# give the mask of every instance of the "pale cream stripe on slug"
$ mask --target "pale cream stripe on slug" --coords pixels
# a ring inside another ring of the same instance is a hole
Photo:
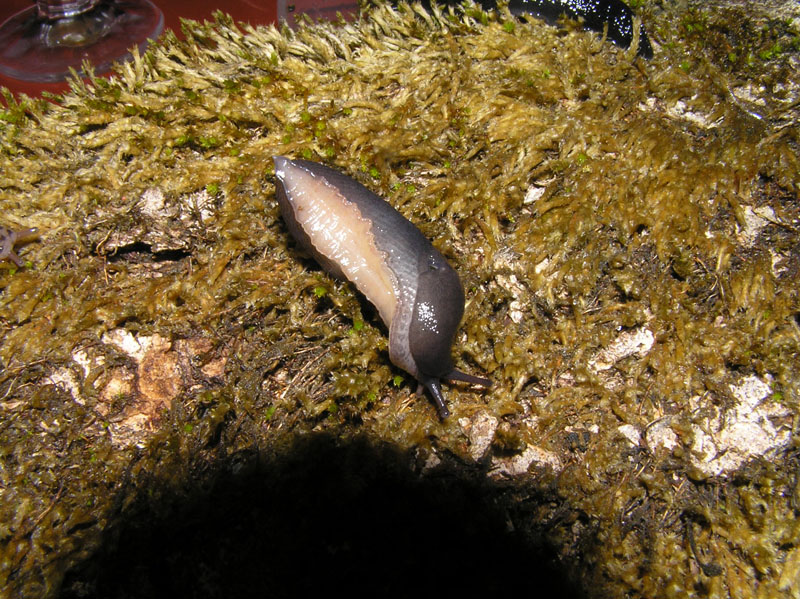
[[[386,265],[382,254],[375,245],[369,222],[361,216],[356,204],[349,201],[325,181],[302,168],[287,164],[282,173],[276,173],[283,182],[298,224],[307,234],[314,248],[321,254],[338,265],[343,273],[377,308],[383,321],[390,327],[395,313],[397,300],[393,284],[394,278]]]

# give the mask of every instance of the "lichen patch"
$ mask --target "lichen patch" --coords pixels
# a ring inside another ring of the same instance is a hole
[[[488,450],[494,438],[494,434],[499,422],[498,419],[484,412],[480,412],[469,418],[460,418],[458,422],[462,430],[469,440],[470,444],[469,452],[473,460],[478,460],[482,459]]]
[[[693,464],[704,476],[717,476],[731,473],[740,467],[745,461],[754,457],[767,457],[772,453],[788,445],[791,439],[791,412],[786,406],[767,400],[771,394],[770,384],[758,377],[750,376],[729,387],[736,401],[732,407],[724,409],[712,408],[710,416],[693,426],[694,439],[691,447]]]
[[[170,402],[180,394],[184,388],[182,371],[178,355],[168,349],[151,349],[144,354],[137,370],[138,388],[144,402],[143,411],[154,415],[160,410],[167,408]]]
[[[644,356],[652,347],[655,341],[655,337],[649,329],[643,327],[635,330],[623,332],[606,347],[597,353],[589,362],[589,367],[597,372],[601,372],[609,369],[618,361],[631,356]]]
[[[563,468],[562,460],[555,453],[533,445],[528,445],[522,452],[511,457],[493,457],[489,474],[493,478],[501,479],[505,477],[513,477],[526,474],[533,465],[543,468],[548,468],[557,473]]]

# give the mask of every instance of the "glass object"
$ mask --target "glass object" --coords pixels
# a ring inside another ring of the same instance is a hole
[[[277,12],[278,22],[285,22],[294,28],[298,25],[296,18],[301,14],[306,14],[314,20],[324,19],[334,21],[338,18],[337,13],[341,13],[345,19],[353,20],[358,13],[358,0],[277,0]]]
[[[35,5],[12,16],[0,26],[0,73],[16,79],[39,82],[51,82],[65,79],[71,67],[80,73],[82,62],[87,59],[99,74],[108,70],[114,61],[123,61],[130,57],[130,49],[136,45],[142,52],[150,39],[155,39],[163,29],[164,21],[162,12],[149,0],[37,0]]]

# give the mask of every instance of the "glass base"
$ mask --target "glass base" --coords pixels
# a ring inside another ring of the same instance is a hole
[[[307,14],[313,21],[322,19],[336,22],[340,13],[346,20],[353,20],[357,16],[359,8],[359,0],[277,0],[277,15],[279,23],[286,22],[291,28],[297,28],[297,17],[302,14]]]
[[[80,74],[83,61],[89,61],[98,74],[109,70],[113,62],[130,59],[130,49],[136,45],[143,52],[150,39],[155,39],[163,31],[164,21],[163,14],[150,0],[106,0],[88,12],[75,16],[51,21],[38,18],[36,5],[18,13],[0,25],[0,73],[19,80],[39,82],[63,81],[69,74],[70,66]]]

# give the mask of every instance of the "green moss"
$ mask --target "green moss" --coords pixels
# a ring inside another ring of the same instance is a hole
[[[185,481],[238,451],[272,451],[289,436],[324,430],[345,438],[357,431],[427,458],[434,454],[481,478],[494,459],[521,458],[531,445],[557,456],[564,467],[555,477],[537,470],[489,487],[515,529],[559,547],[564,560],[597,596],[757,596],[797,590],[779,567],[797,562],[796,457],[791,448],[764,459],[754,458],[728,480],[698,468],[693,443],[713,410],[735,407],[730,386],[747,374],[770,381],[771,403],[790,411],[773,425],[787,427],[798,410],[798,188],[796,105],[778,96],[796,83],[796,34],[787,23],[763,30],[737,13],[709,14],[647,3],[642,11],[659,42],[654,61],[644,63],[582,31],[509,20],[475,9],[426,17],[378,6],[357,25],[288,30],[238,28],[221,15],[215,24],[185,23],[187,42],[169,35],[146,56],[122,67],[114,80],[76,81],[57,105],[8,97],[0,119],[0,214],[6,223],[40,228],[41,238],[21,248],[30,269],[0,268],[0,395],[3,399],[2,581],[14,594],[53,597],[65,570],[87,557],[133,498],[167,499],[149,480]],[[441,423],[427,397],[414,397],[415,382],[389,363],[386,329],[350,285],[327,278],[290,240],[275,202],[271,156],[278,154],[327,161],[390,200],[440,248],[463,278],[468,305],[452,354],[458,368],[492,378],[489,392],[457,384],[443,386],[454,417]],[[144,414],[136,359],[103,339],[118,328],[138,339],[159,335],[173,344],[185,386],[171,401]],[[625,332],[650,330],[654,345],[599,371],[595,357]],[[461,422],[486,413],[498,422],[484,459],[475,460]],[[677,441],[671,450],[633,446],[618,430],[625,423],[644,435],[667,418]],[[755,108],[735,94],[746,80],[774,91]],[[140,438],[124,441],[118,424],[133,413],[148,419]],[[134,378],[129,389],[103,395],[120,370]],[[754,214],[762,216],[762,228],[746,237]],[[76,385],[52,382],[68,370]]]

